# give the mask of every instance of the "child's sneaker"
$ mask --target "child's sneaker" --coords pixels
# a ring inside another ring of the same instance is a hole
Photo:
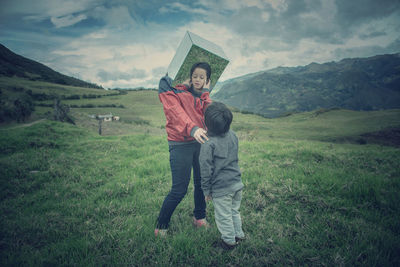
[[[198,228],[205,227],[203,228],[208,228],[210,227],[206,219],[205,218],[203,219],[196,219],[194,216],[193,218],[193,225]]]
[[[238,242],[235,242],[235,244],[229,244],[225,242],[225,241],[221,239],[221,247],[226,250],[231,250],[235,248],[238,244]]]
[[[244,241],[246,238],[245,236],[241,237],[235,237],[235,241],[238,242]]]
[[[166,237],[167,233],[167,229],[160,229],[156,228],[154,231],[155,237]]]

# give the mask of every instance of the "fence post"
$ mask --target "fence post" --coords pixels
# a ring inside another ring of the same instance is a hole
[[[99,121],[99,135],[103,134],[102,133],[102,122],[103,120],[102,119],[98,119]]]

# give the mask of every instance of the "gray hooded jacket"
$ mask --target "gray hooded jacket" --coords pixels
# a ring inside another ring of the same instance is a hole
[[[201,174],[201,186],[205,196],[220,197],[237,191],[243,188],[244,186],[241,180],[241,173],[238,164],[238,139],[233,131],[228,131],[227,133],[221,136],[210,136],[208,141],[201,145],[201,149],[199,158]]]

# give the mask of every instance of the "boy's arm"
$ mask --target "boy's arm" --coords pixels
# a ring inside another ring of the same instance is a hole
[[[206,142],[205,144],[201,145],[200,155],[199,158],[201,177],[201,187],[205,196],[210,196],[211,192],[211,180],[213,175],[214,169],[213,154],[213,150],[212,146],[210,142]]]

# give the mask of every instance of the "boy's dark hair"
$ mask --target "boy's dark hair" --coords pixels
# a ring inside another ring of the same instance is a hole
[[[210,65],[206,62],[200,62],[193,64],[193,66],[191,67],[190,74],[190,80],[191,78],[193,73],[196,68],[200,68],[205,70],[206,72],[207,78],[207,82],[210,78],[211,74],[211,69]]]
[[[217,136],[222,135],[229,131],[231,122],[232,122],[233,116],[232,112],[228,109],[226,105],[220,102],[212,102],[207,108],[204,115],[205,117],[205,122],[208,132],[210,136]]]

